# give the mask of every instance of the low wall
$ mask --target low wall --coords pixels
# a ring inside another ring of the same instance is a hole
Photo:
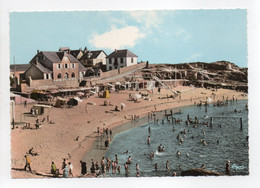
[[[146,66],[146,62],[142,62],[144,63],[140,63],[135,65],[130,66],[117,69],[105,72],[101,74],[101,79],[107,78],[111,77],[116,76],[119,74],[121,74],[135,69],[144,67]]]
[[[26,92],[30,92],[34,90],[44,90],[58,88],[79,87],[79,83],[77,79],[73,79],[75,80],[62,80],[58,81],[48,80],[30,80],[30,81],[29,85],[25,84],[22,84],[21,87],[21,92],[26,93]]]

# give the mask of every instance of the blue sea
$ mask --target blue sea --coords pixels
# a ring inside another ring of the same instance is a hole
[[[175,123],[164,118],[164,125],[161,120],[157,123],[152,120],[141,126],[129,130],[116,135],[111,143],[110,147],[106,154],[111,160],[115,160],[115,154],[117,154],[119,159],[119,166],[121,166],[121,172],[113,174],[111,169],[105,176],[112,177],[129,177],[136,176],[136,163],[138,163],[140,168],[139,172],[141,177],[165,176],[171,176],[174,170],[179,176],[182,171],[194,168],[200,168],[203,164],[209,170],[225,174],[225,164],[229,159],[231,163],[231,175],[249,175],[249,144],[247,139],[248,133],[248,110],[246,109],[247,99],[235,102],[229,103],[228,106],[213,106],[212,104],[206,107],[204,106],[199,107],[195,106],[182,110],[180,114],[173,114],[174,118],[182,119],[182,123]],[[185,123],[188,114],[194,121],[195,115],[200,122],[206,122],[210,123],[210,117],[214,117],[212,126],[208,126],[197,123],[188,125]],[[133,163],[129,165],[129,173],[125,173],[124,164],[130,155]],[[157,149],[160,144],[164,147],[165,152],[158,152]],[[169,160],[170,171],[166,170],[166,161]],[[179,144],[178,133],[183,140],[182,144]],[[154,157],[150,159],[150,152],[156,153]],[[150,144],[146,143],[149,135],[151,139]],[[155,162],[158,166],[157,172],[154,167]],[[186,130],[186,134],[179,132]],[[180,157],[176,154],[180,150]],[[151,133],[148,132],[148,127],[150,127]],[[242,130],[240,119],[242,117]],[[204,140],[207,144],[206,147],[203,143]],[[123,153],[128,150],[128,153]]]

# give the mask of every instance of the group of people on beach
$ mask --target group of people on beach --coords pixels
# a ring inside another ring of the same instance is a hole
[[[71,162],[69,162],[64,158],[62,163],[61,170],[63,170],[63,174],[62,174],[64,178],[74,177],[73,172],[73,166]],[[51,173],[54,177],[58,177],[60,172],[59,171],[59,170],[56,166],[54,162],[52,162],[51,165]]]

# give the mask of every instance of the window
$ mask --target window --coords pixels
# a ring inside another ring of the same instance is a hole
[[[46,74],[46,79],[49,79],[49,74]]]
[[[133,63],[133,58],[131,58],[131,63]]]
[[[61,64],[57,64],[57,68],[60,69],[61,68]]]
[[[121,64],[123,64],[123,58],[121,58]]]
[[[65,64],[65,68],[67,69],[68,68],[68,64]]]
[[[67,74],[66,72],[64,78],[69,78],[68,72]]]
[[[73,62],[72,67],[73,68],[75,68],[75,64]]]
[[[109,60],[109,64],[112,64],[112,59],[110,58]]]
[[[57,77],[59,79],[63,78],[61,77],[63,76],[59,73]]]
[[[73,78],[75,77],[75,73],[73,72],[71,75],[72,79]]]
[[[112,67],[110,65],[109,70],[112,70]]]

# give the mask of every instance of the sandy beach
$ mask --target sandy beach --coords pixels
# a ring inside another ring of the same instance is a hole
[[[84,99],[79,105],[72,108],[57,108],[53,107],[45,110],[44,114],[38,117],[41,124],[40,129],[35,130],[34,125],[36,117],[23,117],[23,112],[29,112],[33,104],[27,104],[27,109],[22,105],[16,105],[15,110],[15,122],[26,122],[31,124],[32,129],[22,129],[23,125],[16,125],[17,128],[11,131],[11,156],[12,160],[11,165],[11,174],[13,178],[42,178],[51,177],[50,171],[51,161],[55,162],[57,168],[61,169],[63,158],[67,158],[73,164],[74,168],[73,172],[75,177],[80,176],[80,160],[84,160],[87,162],[88,174],[92,157],[96,161],[100,161],[106,150],[98,151],[93,146],[98,137],[97,126],[103,132],[103,124],[105,124],[105,128],[112,129],[114,135],[119,132],[141,125],[146,122],[141,120],[132,126],[124,126],[123,124],[127,122],[131,122],[131,115],[137,115],[141,118],[147,116],[148,112],[154,111],[160,111],[194,104],[194,102],[205,101],[206,97],[210,97],[213,92],[217,94],[215,100],[222,100],[224,96],[231,99],[233,95],[239,100],[248,98],[243,93],[232,90],[222,89],[215,91],[208,90],[201,88],[194,88],[181,86],[175,89],[181,91],[181,98],[158,99],[167,95],[171,96],[172,92],[163,88],[159,94],[156,89],[150,96],[151,101],[139,99],[139,104],[129,100],[129,93],[134,94],[138,92],[124,90],[117,93],[112,93],[108,99],[100,98],[96,95]],[[33,147],[33,152],[38,152],[37,156],[30,156],[31,160],[31,166],[33,173],[23,170],[25,163],[24,155]],[[114,111],[115,105],[120,106],[121,102],[125,104],[124,110],[119,112]],[[45,121],[41,122],[42,119],[48,116],[55,124],[50,124]],[[103,106],[105,99],[114,106]],[[95,105],[88,105],[89,102],[97,104]],[[147,91],[141,91],[142,93],[147,94]],[[87,111],[84,109],[87,104]]]

